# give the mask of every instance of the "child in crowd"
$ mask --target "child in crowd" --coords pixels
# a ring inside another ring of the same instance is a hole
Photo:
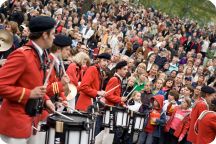
[[[179,98],[179,93],[175,90],[170,90],[168,95],[168,99],[164,101],[163,112],[167,113],[166,114],[166,120],[168,121],[174,110],[176,106],[178,106],[177,102]]]
[[[138,141],[138,144],[155,144],[159,143],[159,139],[161,143],[162,139],[163,141],[163,138],[161,138],[163,126],[165,125],[166,118],[165,113],[162,112],[163,103],[164,99],[164,96],[162,95],[157,95],[151,98],[152,102],[151,100],[153,107],[149,115],[148,121],[146,127],[145,127],[143,132],[140,133]]]
[[[142,106],[140,108],[139,112],[147,114],[151,108],[151,103],[150,101],[153,95],[151,89],[152,85],[150,81],[147,81],[143,92],[141,94],[141,98]]]
[[[166,144],[178,144],[176,143],[184,144],[186,140],[186,135],[189,128],[189,122],[188,124],[189,119],[191,103],[191,99],[188,97],[187,97],[183,99],[181,105],[176,107],[170,118],[167,123],[165,127],[165,140]]]
[[[128,100],[127,104],[128,108],[129,109],[133,111],[138,112],[141,105],[142,105],[141,98],[141,93],[137,91],[134,91],[131,96],[132,97]]]
[[[127,95],[128,97],[129,98],[132,93],[131,91],[133,90],[134,86],[136,80],[135,77],[132,76],[128,78],[127,85],[123,90],[123,92],[122,96],[126,97]],[[129,93],[129,97],[128,95]]]
[[[144,88],[147,80],[146,73],[145,71],[144,73],[143,73],[139,75],[138,74],[138,78],[135,83],[134,87],[136,87],[135,90],[136,91],[141,92]]]
[[[165,82],[161,79],[157,79],[156,83],[154,84],[154,88],[152,92],[152,94],[156,95],[161,89],[163,85],[163,82]]]
[[[172,79],[168,78],[165,82],[163,88],[157,93],[163,95],[165,100],[169,99],[168,98],[168,94],[169,92],[172,88],[174,84],[174,79]]]
[[[192,86],[188,85],[187,85],[183,87],[183,96],[182,94],[179,100],[179,103],[181,103],[183,99],[187,97],[188,98],[192,98],[194,91]]]

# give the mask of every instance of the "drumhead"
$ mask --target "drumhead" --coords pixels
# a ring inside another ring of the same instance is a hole
[[[90,129],[92,127],[93,123],[93,122],[90,117],[89,115],[85,114],[81,115],[77,113],[62,113],[65,115],[73,119],[74,121],[69,120],[57,114],[54,114],[48,117],[47,120],[47,126],[50,127],[55,128],[56,126],[56,122],[63,122],[64,124],[63,123],[64,130],[77,130],[77,131]]]
[[[69,89],[70,91],[66,98],[68,101],[74,99],[75,98],[77,94],[77,90],[76,86],[72,84],[68,84]]]

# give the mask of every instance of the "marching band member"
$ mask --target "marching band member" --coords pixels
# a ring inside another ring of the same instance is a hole
[[[90,60],[89,56],[85,53],[84,52],[80,52],[76,54],[73,58],[73,63],[70,64],[66,72],[67,72],[68,75],[70,79],[70,82],[76,86],[77,87],[78,85],[78,81],[79,83],[82,79],[84,75],[85,70],[83,69],[86,67],[90,65]]]
[[[50,59],[53,60],[55,59],[55,65],[50,77],[49,82],[47,89],[47,95],[53,98],[53,102],[58,102],[61,98],[63,105],[67,106],[66,95],[65,97],[64,91],[66,88],[66,86],[69,81],[69,77],[63,73],[63,68],[61,64],[61,60],[63,60],[58,57],[59,56],[63,58],[67,58],[70,54],[70,46],[72,42],[71,41],[70,37],[61,34],[57,34],[59,35],[56,35],[54,41],[53,40],[53,45],[50,50],[51,52],[49,56]]]
[[[117,62],[115,69],[116,69],[116,73],[114,75],[109,81],[106,87],[106,92],[110,91],[110,92],[106,94],[105,99],[105,103],[109,105],[113,105],[112,106],[117,104],[124,105],[125,105],[124,102],[125,102],[127,98],[126,97],[122,97],[122,81],[123,79],[126,75],[128,71],[127,63],[126,61],[122,61],[118,63]],[[117,86],[118,86],[118,87],[111,91],[110,90],[115,87]]]
[[[216,99],[215,97],[212,101],[210,106],[209,107],[210,111],[206,110],[201,113],[197,121],[197,122],[194,127],[195,127],[195,131],[197,131],[197,144],[206,144],[211,143],[213,144],[216,140]]]
[[[199,99],[194,103],[190,117],[190,128],[189,128],[187,140],[192,143],[196,143],[197,137],[196,133],[195,135],[194,126],[196,121],[199,116],[204,110],[208,110],[209,105],[211,102],[211,101],[215,96],[215,92],[214,88],[207,86],[203,86],[201,89],[201,98]]]
[[[65,106],[69,105],[68,104],[64,92],[66,85],[69,81],[69,79],[67,75],[63,75],[62,69],[58,55],[59,56],[60,55],[63,57],[68,57],[68,56],[70,52],[71,39],[68,37],[67,36],[58,34],[59,35],[56,35],[52,46],[50,50],[51,52],[49,56],[49,57],[51,61],[55,60],[55,64],[50,76],[46,94],[49,96],[53,103],[55,103],[57,111],[58,109],[63,110],[62,103]],[[28,144],[41,144],[41,141],[39,141],[40,137],[46,135],[44,134],[46,133],[38,131],[36,135],[30,136],[32,137],[28,140]],[[48,116],[48,111],[44,110],[43,111],[41,115],[37,120],[39,122],[38,127],[39,131],[40,129],[40,125],[44,123],[44,122]],[[62,104],[59,103],[60,101]]]
[[[82,79],[86,70],[90,64],[90,59],[88,55],[84,52],[80,52],[76,54],[72,59],[73,63],[70,64],[66,72],[68,75],[70,79],[70,83],[76,87],[78,87],[79,86]],[[75,108],[75,105],[77,98],[78,100],[79,94],[74,94],[74,98],[69,101],[68,100],[70,107]]]
[[[127,99],[127,98],[122,96],[123,93],[122,88],[122,81],[123,79],[126,75],[128,71],[127,62],[125,61],[120,61],[120,62],[116,64],[115,68],[116,72],[113,77],[109,80],[107,85],[106,88],[106,92],[108,92],[105,96],[105,103],[108,105],[112,105],[110,106],[116,105],[120,105],[126,107],[125,103],[124,103]],[[117,129],[114,132],[114,139],[113,143],[118,143],[120,142],[120,138],[122,134],[121,135],[121,130]]]
[[[0,70],[0,94],[3,98],[3,102],[2,106],[0,110],[0,119],[1,123],[0,128],[0,135],[1,139],[7,143],[14,144],[26,144],[27,140],[32,134],[32,124],[34,124],[34,118],[37,118],[37,116],[33,117],[26,113],[25,109],[29,101],[30,100],[38,98],[44,98],[45,100],[46,107],[54,112],[54,106],[46,95],[46,86],[43,86],[43,79],[45,82],[45,75],[46,70],[44,64],[45,63],[44,56],[44,50],[52,46],[53,41],[54,37],[54,27],[56,23],[55,20],[50,17],[42,16],[37,16],[39,17],[32,18],[29,23],[30,34],[29,38],[32,40],[27,43],[27,45],[20,48],[11,53],[7,60],[5,64]]]
[[[105,92],[101,90],[103,83],[103,70],[105,70],[111,57],[110,54],[106,53],[101,53],[103,54],[98,55],[97,60],[98,58],[98,63],[94,65],[89,67],[86,72],[81,82],[81,84],[78,90],[80,94],[76,104],[76,109],[82,111],[87,111],[88,107],[93,104],[91,98],[95,99],[97,95],[98,96],[104,96],[105,94]]]

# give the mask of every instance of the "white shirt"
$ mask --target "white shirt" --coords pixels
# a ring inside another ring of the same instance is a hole
[[[132,110],[133,111],[138,112],[140,107],[142,104],[140,102],[134,101],[134,105],[128,105],[128,109]]]
[[[34,46],[39,52],[40,56],[44,55],[43,54],[43,49],[33,41],[32,42],[32,43]]]
[[[59,67],[60,63],[60,62],[56,55],[52,53],[50,53],[53,57],[55,61],[55,62]]]

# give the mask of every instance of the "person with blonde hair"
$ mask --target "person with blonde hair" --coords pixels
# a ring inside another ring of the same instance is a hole
[[[20,33],[18,26],[18,23],[13,21],[10,21],[6,23],[6,30],[12,33],[13,35],[13,44],[15,49],[19,47],[20,45],[19,44],[21,40],[20,37],[16,34]]]
[[[84,74],[85,69],[90,65],[90,59],[88,55],[84,52],[80,52],[78,53],[72,58],[73,62],[73,63],[70,64],[66,72],[68,75],[70,79],[71,84],[72,83],[76,86],[78,86],[78,82],[81,81]]]

